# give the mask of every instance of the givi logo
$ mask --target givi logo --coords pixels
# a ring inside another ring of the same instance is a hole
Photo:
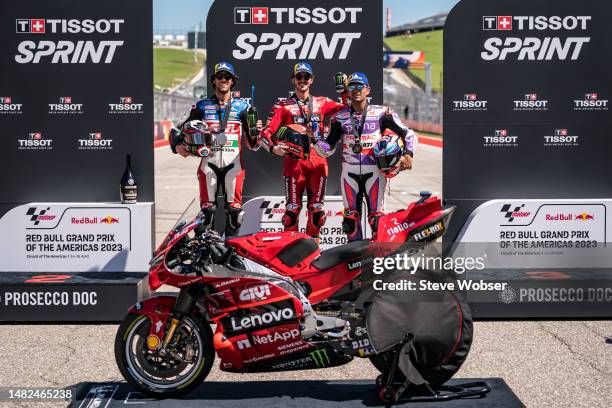
[[[265,285],[260,285],[244,289],[240,292],[239,299],[242,301],[246,301],[263,300],[271,295],[270,288],[268,284],[263,284]]]

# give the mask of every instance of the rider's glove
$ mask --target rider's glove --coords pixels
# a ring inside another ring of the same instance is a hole
[[[182,141],[181,134],[181,130],[174,126],[170,129],[169,136],[169,142],[172,152],[176,154],[176,148]]]

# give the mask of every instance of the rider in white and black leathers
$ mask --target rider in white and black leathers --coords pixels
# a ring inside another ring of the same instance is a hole
[[[216,95],[198,101],[183,124],[193,120],[200,120],[206,123],[214,136],[209,155],[202,158],[197,174],[199,182],[200,202],[205,227],[212,228],[216,206],[216,198],[220,188],[225,199],[226,227],[225,231],[227,237],[235,235],[242,221],[242,192],[245,175],[242,157],[242,136],[245,136],[247,147],[253,151],[259,148],[259,132],[262,128],[261,121],[257,121],[257,132],[253,123],[249,124],[248,116],[250,105],[246,99],[231,97],[231,91],[238,78],[232,65],[226,62],[215,64],[211,79]],[[186,157],[192,154],[181,145],[179,135],[175,134],[171,139],[171,147],[174,152]]]
[[[341,181],[341,187],[345,209],[343,223],[343,228],[350,241],[362,239],[361,220],[362,200],[366,199],[368,221],[374,232],[377,218],[382,212],[384,197],[387,181],[384,174],[377,167],[374,155],[374,146],[387,129],[392,131],[405,140],[404,153],[400,162],[400,170],[409,169],[412,165],[412,158],[416,141],[416,134],[402,123],[399,117],[390,108],[379,105],[367,105],[367,98],[370,90],[367,78],[364,73],[355,72],[348,79],[348,88],[351,99],[351,106],[340,111],[333,116],[329,135],[325,141],[318,141],[314,148],[323,156],[330,156],[334,151],[338,142],[342,143],[342,153],[343,159]]]

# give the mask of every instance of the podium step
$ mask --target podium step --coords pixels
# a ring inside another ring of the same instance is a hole
[[[107,272],[57,273],[20,273],[2,272],[0,276],[0,322],[120,322],[124,317],[129,307],[149,295],[148,280],[147,273]]]

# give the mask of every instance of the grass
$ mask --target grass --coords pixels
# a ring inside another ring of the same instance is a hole
[[[179,49],[165,48],[154,48],[154,85],[163,88],[170,88],[177,85],[184,80],[192,77],[202,68],[204,61],[204,56],[198,53],[197,63],[194,63],[193,51]]]
[[[399,51],[425,51],[425,61],[432,63],[432,89],[439,93],[441,89],[441,77],[443,70],[443,30],[436,30],[436,31],[417,33],[410,36],[397,36],[384,39],[384,43],[390,50]],[[425,70],[411,70],[411,73],[425,82]]]

